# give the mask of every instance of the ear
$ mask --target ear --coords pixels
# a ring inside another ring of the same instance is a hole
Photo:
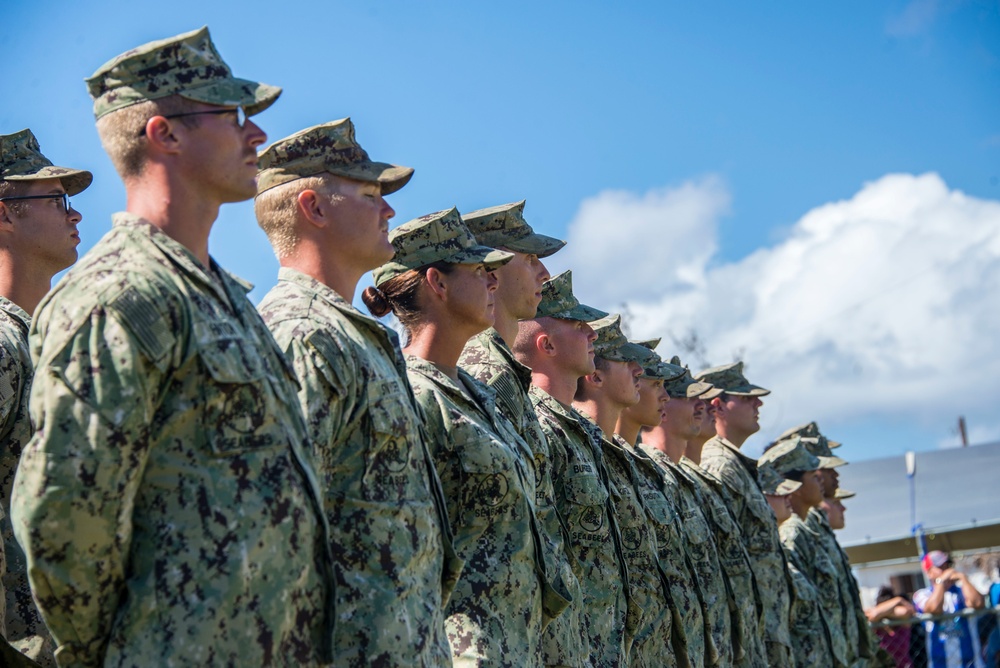
[[[296,199],[297,210],[307,221],[317,227],[325,227],[329,225],[330,221],[328,216],[322,205],[323,199],[321,195],[312,189],[306,189],[299,193]]]
[[[589,374],[584,377],[587,382],[597,387],[601,387],[603,385],[604,379],[602,371],[600,369],[596,369],[593,373]]]
[[[432,267],[427,270],[425,277],[425,281],[434,295],[439,299],[443,300],[447,300],[447,286],[446,275],[438,269]]]
[[[0,202],[0,230],[5,231],[12,231],[14,222],[14,214],[5,202]]]
[[[146,125],[146,135],[147,142],[151,149],[158,153],[175,154],[180,152],[180,141],[174,132],[174,127],[169,120],[162,116],[156,115],[147,120]]]
[[[545,333],[539,333],[535,339],[535,347],[540,353],[549,357],[554,357],[557,353],[556,348],[550,336]]]

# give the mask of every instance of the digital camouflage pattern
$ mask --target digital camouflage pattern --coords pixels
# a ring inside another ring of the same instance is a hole
[[[90,171],[55,166],[41,153],[39,143],[29,128],[7,135],[0,135],[0,181],[26,181],[56,178],[60,180],[68,195],[72,196],[80,193],[92,183],[93,177]]]
[[[799,438],[801,442],[810,453],[817,457],[820,469],[833,469],[847,464],[848,462],[842,458],[834,455],[830,449],[829,442],[825,437],[819,436],[820,437],[792,437],[786,440],[792,440]]]
[[[686,367],[682,367],[681,362],[678,356],[673,356],[669,364],[684,368],[684,373],[665,382],[665,388],[670,398],[699,398],[708,401],[722,394],[722,390],[714,387],[709,383],[695,380],[690,372]]]
[[[780,535],[787,560],[814,585],[829,633],[831,655],[839,663],[847,667],[853,664],[855,653],[849,648],[845,630],[845,624],[849,610],[841,592],[840,574],[825,552],[819,547],[820,537],[795,513],[780,525]]]
[[[539,647],[542,633],[544,604],[556,615],[557,595],[545,585],[533,505],[535,483],[532,470],[524,463],[531,453],[506,419],[497,412],[494,392],[459,368],[461,387],[429,361],[406,355],[407,374],[427,421],[429,444],[441,480],[447,504],[457,552],[466,565],[446,608],[446,628],[455,666],[540,666]]]
[[[758,459],[758,477],[762,491],[765,495],[776,496],[787,496],[801,487],[800,482],[784,478],[772,465],[766,462],[762,463]]]
[[[840,597],[846,606],[844,625],[844,631],[848,646],[848,651],[854,658],[855,663],[862,659],[873,657],[878,649],[879,644],[872,631],[860,599],[860,590],[852,572],[849,558],[839,544],[825,512],[818,508],[811,508],[805,520],[805,524],[819,539],[817,551],[825,552],[830,561],[839,573],[838,582],[840,589]]]
[[[586,305],[581,304],[573,294],[572,289],[572,270],[567,270],[545,282],[542,288],[542,298],[536,311],[536,318],[547,317],[587,322],[591,322],[608,317],[607,313]]]
[[[772,467],[774,471],[783,476],[796,471],[804,472],[817,470],[820,466],[820,460],[809,452],[800,438],[796,437],[792,439],[780,442],[774,447],[764,452],[757,461],[758,467],[758,482],[760,482],[759,467],[765,466]]]
[[[367,153],[356,140],[354,126],[349,117],[308,128],[275,142],[261,152],[258,158],[258,195],[273,187],[305,177],[327,173],[359,181],[381,184],[381,195],[387,195],[397,191],[408,183],[414,172],[412,168],[371,161]]]
[[[250,288],[215,265],[206,270],[188,250],[137,215],[116,214],[113,228],[59,283],[37,308],[30,341],[36,370],[31,396],[31,415],[37,430],[22,455],[13,490],[12,513],[15,536],[25,549],[33,593],[56,642],[59,665],[309,665],[328,659],[333,619],[329,545],[318,484],[304,448],[307,432],[296,397],[294,374],[246,296]]]
[[[695,640],[689,646],[683,622],[674,625],[675,614],[684,614],[685,601],[672,601],[673,583],[667,581],[664,565],[659,564],[659,549],[653,523],[647,515],[647,508],[637,486],[637,474],[630,456],[622,448],[621,441],[611,442],[600,428],[581,412],[586,421],[584,425],[594,441],[600,443],[607,476],[607,485],[614,514],[621,538],[622,556],[628,572],[629,590],[633,601],[642,611],[641,622],[632,634],[633,639],[629,659],[631,666],[684,666],[684,657],[688,658],[696,665],[701,665],[704,647]],[[654,510],[658,515],[658,525],[669,527],[675,519],[663,504],[658,504]]]
[[[507,263],[513,258],[513,254],[480,245],[462,221],[457,209],[453,208],[425,215],[394,228],[389,234],[389,239],[395,250],[393,260],[373,270],[373,279],[376,286],[396,276],[438,261],[459,264],[484,264],[487,270],[491,271]]]
[[[627,362],[637,362],[641,367],[659,360],[657,354],[645,347],[628,341],[621,328],[621,314],[614,314],[590,323],[598,337],[594,343],[595,355],[610,361]]]
[[[257,307],[278,344],[292,364],[300,383],[298,396],[309,429],[313,460],[323,491],[337,581],[333,648],[337,666],[451,666],[450,651],[444,629],[442,579],[446,579],[449,593],[459,575],[454,566],[445,571],[445,544],[450,545],[449,531],[441,528],[448,515],[439,515],[434,501],[443,498],[436,472],[421,437],[422,420],[413,401],[396,335],[352,306],[331,288],[296,270],[281,267],[278,283]]]
[[[767,396],[770,391],[750,383],[743,374],[743,361],[715,367],[700,372],[695,376],[696,380],[710,384],[726,393],[744,396]]]
[[[836,448],[842,445],[840,442],[830,440],[825,437],[820,431],[817,423],[814,421],[806,424],[791,428],[779,435],[775,442],[779,442],[786,439],[796,436],[814,438],[822,438],[826,443],[829,448]]]
[[[791,634],[793,645],[793,659],[795,668],[847,668],[836,659],[831,648],[829,632],[817,590],[810,580],[797,569],[792,562],[788,563],[794,595],[790,613]]]
[[[701,505],[715,538],[721,568],[730,598],[731,623],[734,652],[734,665],[741,668],[766,668],[767,663],[763,640],[764,630],[761,598],[740,528],[728,506],[722,482],[688,458],[682,457],[680,466],[698,488]]]
[[[567,609],[545,627],[541,642],[542,664],[546,666],[583,666],[589,664],[589,648],[584,644],[579,611],[582,594],[568,551],[568,530],[556,506],[552,475],[552,458],[549,446],[529,396],[531,369],[517,361],[497,331],[491,328],[470,340],[462,354],[459,364],[474,377],[495,391],[498,411],[509,421],[531,449],[536,486],[534,504],[540,531],[547,579],[560,595],[571,602]]]
[[[32,598],[28,580],[27,565],[22,549],[15,539],[11,519],[10,501],[15,474],[21,454],[32,434],[29,412],[29,394],[31,385],[32,369],[28,338],[32,319],[25,311],[9,300],[0,295],[0,533],[2,540],[0,547],[0,568],[3,596],[0,596],[0,622],[4,631],[3,635],[14,648],[44,665],[54,665],[54,645]]]
[[[686,555],[688,568],[694,577],[702,609],[705,628],[707,665],[732,666],[735,658],[730,611],[730,602],[716,543],[696,485],[685,471],[662,451],[650,446],[640,444],[638,456],[640,471],[645,470],[658,475],[665,497],[673,502],[679,522],[678,524],[684,539],[682,554]],[[661,562],[667,560],[661,552]]]
[[[705,443],[702,450],[701,467],[721,481],[721,491],[741,531],[757,584],[764,618],[765,645],[771,665],[789,665],[790,640],[789,623],[789,612],[791,601],[790,583],[774,514],[760,490],[757,475],[756,461],[741,453],[737,447],[723,438],[716,436]]]
[[[129,50],[108,61],[86,80],[90,96],[94,101],[94,115],[98,119],[109,113],[140,102],[176,95],[193,101],[222,106],[242,106],[249,117],[262,112],[279,97],[281,88],[234,77],[213,43],[206,26],[197,30],[142,45]]]
[[[507,250],[527,254],[533,254],[540,258],[548,257],[564,247],[567,242],[535,232],[522,216],[526,200],[477,210],[463,215],[462,218],[479,243],[495,248],[502,247]]]
[[[568,548],[576,566],[583,599],[578,603],[582,629],[593,665],[598,668],[609,668],[628,665],[628,647],[626,643],[626,618],[629,612],[628,573],[621,557],[621,539],[610,504],[606,475],[600,451],[583,424],[586,419],[571,407],[564,405],[536,386],[531,386],[530,395],[552,455],[552,476],[557,507],[565,521],[569,532]],[[633,602],[632,631],[638,621]]]

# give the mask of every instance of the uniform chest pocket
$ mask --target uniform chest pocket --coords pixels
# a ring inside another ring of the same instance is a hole
[[[710,560],[713,544],[710,540],[711,536],[709,527],[704,517],[696,506],[690,505],[682,512],[683,528],[692,557],[695,561],[704,562]]]
[[[581,531],[591,534],[608,534],[606,504],[609,495],[607,490],[595,474],[572,476],[566,479],[563,486],[563,495],[566,501],[566,521],[574,532]]]
[[[419,431],[414,412],[410,406],[408,394],[400,382],[388,381],[371,381],[368,385],[367,399],[370,436],[365,456],[365,471],[362,486],[365,499],[380,502],[390,502],[429,497],[429,489],[424,482],[426,478],[426,468],[419,445]]]
[[[676,515],[665,497],[661,494],[653,490],[645,490],[643,494],[643,502],[654,529],[660,549],[677,549],[679,545],[679,528]]]
[[[746,536],[747,551],[753,555],[761,555],[780,550],[777,544],[776,531],[777,533],[776,521],[770,507],[760,494],[751,494],[747,500],[747,510],[752,526],[747,527]]]
[[[197,350],[198,357],[206,372],[207,378],[199,385],[203,404],[203,430],[212,454],[219,456],[230,456],[254,450],[287,446],[287,438],[282,430],[273,423],[277,410],[275,398],[266,376],[263,362],[256,353],[250,341],[239,336],[202,342]]]
[[[461,475],[463,504],[461,516],[463,525],[481,527],[502,520],[516,520],[520,515],[518,499],[524,491],[518,489],[519,483],[512,452],[486,431],[472,425],[465,425],[460,431],[461,442],[456,443],[455,450]]]

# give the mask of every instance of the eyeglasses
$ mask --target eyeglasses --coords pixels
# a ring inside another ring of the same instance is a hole
[[[16,196],[0,197],[0,201],[19,200],[50,199],[61,199],[63,204],[64,212],[68,214],[71,208],[71,204],[67,193],[61,193],[59,194],[50,194],[26,196]]]
[[[234,114],[236,115],[237,126],[241,129],[243,128],[247,118],[246,110],[241,106],[233,108],[178,113],[161,116],[164,118],[169,119],[198,115],[211,115]],[[146,133],[146,129],[144,125],[138,136],[144,136]]]

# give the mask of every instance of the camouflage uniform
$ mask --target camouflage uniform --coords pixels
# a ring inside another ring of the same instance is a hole
[[[308,664],[318,661],[331,633],[328,544],[317,482],[304,450],[306,431],[296,399],[293,374],[245,294],[250,288],[214,265],[206,271],[188,250],[136,215],[117,214],[113,229],[77,264],[38,307],[31,343],[37,370],[31,397],[32,416],[38,429],[22,457],[14,488],[14,530],[27,553],[31,582],[47,624],[59,645],[56,658],[64,665],[201,663]]]
[[[763,615],[761,598],[741,530],[727,504],[723,483],[686,457],[681,460],[681,469],[697,489],[700,506],[709,522],[718,550],[721,572],[729,594],[734,665],[740,668],[763,668],[767,666],[766,653],[763,643]]]
[[[495,392],[459,368],[457,382],[430,361],[407,355],[407,374],[427,423],[428,442],[443,488],[458,554],[465,562],[465,568],[446,607],[446,628],[455,665],[539,666],[544,605],[555,615],[568,603],[547,586],[533,501],[536,487],[529,448],[497,409]],[[419,217],[394,229],[388,236],[396,252],[392,260],[373,271],[376,286],[411,270],[436,262],[482,265],[488,272],[512,259],[512,254],[479,245],[454,208]]]
[[[741,529],[760,593],[765,625],[765,645],[771,665],[789,665],[791,646],[788,621],[791,601],[790,578],[783,555],[777,525],[772,512],[759,487],[756,461],[740,452],[738,447],[717,435],[704,444],[702,451],[701,467],[721,480],[727,505],[733,513]],[[749,383],[742,373],[742,361],[703,371],[696,376],[697,380],[707,382],[729,394],[748,396],[765,396],[769,391]]]
[[[446,625],[455,665],[498,665],[514,667],[539,665],[539,646],[542,628],[542,592],[537,561],[533,517],[534,477],[524,463],[526,445],[517,437],[511,425],[496,410],[494,392],[459,368],[459,377],[465,391],[430,362],[416,357],[406,356],[409,379],[426,416],[431,447],[444,490],[458,553],[466,565],[446,609]]]
[[[582,629],[595,666],[606,668],[629,665],[626,643],[626,618],[629,606],[627,585],[628,574],[621,556],[621,539],[610,505],[606,475],[597,447],[584,427],[585,418],[572,408],[564,405],[537,387],[531,386],[530,395],[552,455],[552,475],[556,504],[569,529],[568,547],[577,567],[583,597],[579,603]]]
[[[691,572],[695,577],[700,592],[706,628],[706,639],[710,642],[707,665],[732,666],[736,655],[730,611],[730,594],[727,589],[717,547],[704,509],[705,505],[698,491],[697,484],[691,480],[689,474],[676,464],[663,452],[650,446],[640,445],[641,456],[655,466],[668,499],[672,499],[678,510],[679,524],[685,539],[685,550]]]
[[[296,397],[294,374],[246,296],[250,288],[212,263],[205,268],[188,249],[136,214],[117,214],[112,228],[38,306],[30,341],[37,372],[31,394],[31,415],[37,431],[23,453],[15,481],[11,511],[16,536],[25,549],[32,589],[55,640],[59,665],[313,665],[328,660],[333,619],[329,543],[318,483],[305,450],[307,431]],[[105,65],[89,81],[98,118],[135,102],[175,94],[213,104],[243,104],[248,114],[258,112],[275,100],[280,89],[233,78],[204,29],[134,49]]]
[[[294,367],[300,382],[299,399],[309,427],[315,465],[322,485],[337,578],[337,621],[333,643],[337,666],[450,666],[450,653],[444,629],[442,583],[445,538],[435,504],[440,485],[420,435],[422,426],[405,377],[405,367],[395,334],[359,311],[326,285],[293,269],[281,268],[277,284],[258,305],[263,318]],[[449,592],[459,573],[451,571]]]
[[[463,352],[460,363],[468,372],[496,392],[498,409],[511,423],[532,450],[536,485],[534,505],[541,533],[546,574],[553,587],[570,603],[566,610],[545,627],[541,643],[542,663],[546,666],[589,666],[589,649],[583,639],[580,615],[582,592],[574,570],[575,565],[567,552],[568,530],[555,505],[555,494],[552,479],[552,453],[529,396],[531,370],[516,360],[496,331],[491,329],[472,339]]]

